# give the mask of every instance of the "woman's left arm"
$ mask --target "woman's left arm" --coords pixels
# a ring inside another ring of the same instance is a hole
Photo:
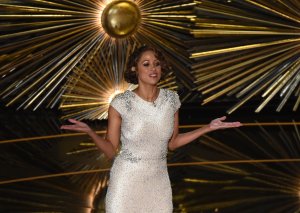
[[[212,120],[209,124],[195,130],[188,132],[180,134],[178,132],[180,131],[178,130],[179,124],[179,118],[178,111],[177,111],[174,116],[175,116],[174,121],[174,129],[172,137],[170,141],[169,142],[168,147],[170,150],[174,150],[189,143],[193,141],[199,137],[209,132],[214,131],[220,129],[233,128],[242,126],[243,125],[239,122],[223,122],[226,118],[226,116]]]

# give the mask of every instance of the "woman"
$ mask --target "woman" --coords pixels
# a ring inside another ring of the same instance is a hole
[[[178,134],[178,110],[180,106],[179,96],[174,92],[166,89],[158,89],[157,84],[168,67],[161,52],[153,48],[146,46],[142,46],[133,53],[129,60],[127,68],[125,72],[125,79],[130,83],[138,84],[137,89],[125,92],[116,96],[112,101],[109,108],[108,125],[107,134],[105,139],[100,137],[85,123],[70,119],[71,125],[65,125],[60,128],[64,129],[73,130],[87,133],[93,140],[99,149],[108,157],[114,161],[110,174],[110,178],[108,190],[106,198],[106,212],[109,213],[151,213],[171,213],[173,209],[172,200],[172,193],[167,168],[166,156],[168,150],[174,150],[189,143],[204,134],[219,129],[238,127],[242,124],[238,122],[223,122],[225,117],[219,118],[214,120],[208,125],[190,132],[182,134]],[[121,143],[120,152],[117,151]]]

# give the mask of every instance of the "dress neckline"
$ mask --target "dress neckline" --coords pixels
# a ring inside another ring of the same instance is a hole
[[[136,93],[133,91],[129,90],[130,92],[134,94],[134,96],[143,102],[154,105],[156,105],[158,100],[159,100],[160,97],[162,92],[162,90],[160,87],[159,92],[155,100],[151,101],[149,101],[145,100]]]

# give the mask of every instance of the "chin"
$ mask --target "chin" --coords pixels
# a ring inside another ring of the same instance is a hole
[[[156,80],[152,79],[148,80],[148,79],[144,81],[141,81],[142,84],[147,84],[152,86],[156,86],[159,82],[160,79],[154,79]]]
[[[154,82],[148,83],[152,85],[153,85],[153,86],[158,84],[159,82],[159,80]]]

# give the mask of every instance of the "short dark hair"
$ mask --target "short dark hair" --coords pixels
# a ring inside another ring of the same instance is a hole
[[[171,69],[171,68],[168,64],[162,52],[159,50],[151,46],[145,45],[143,45],[136,49],[135,50],[130,56],[127,63],[126,69],[124,73],[124,77],[126,82],[134,84],[138,84],[138,78],[136,74],[136,71],[132,71],[132,67],[137,67],[137,64],[143,53],[147,51],[153,51],[155,55],[155,56],[160,62],[162,72],[161,77],[161,81]]]

